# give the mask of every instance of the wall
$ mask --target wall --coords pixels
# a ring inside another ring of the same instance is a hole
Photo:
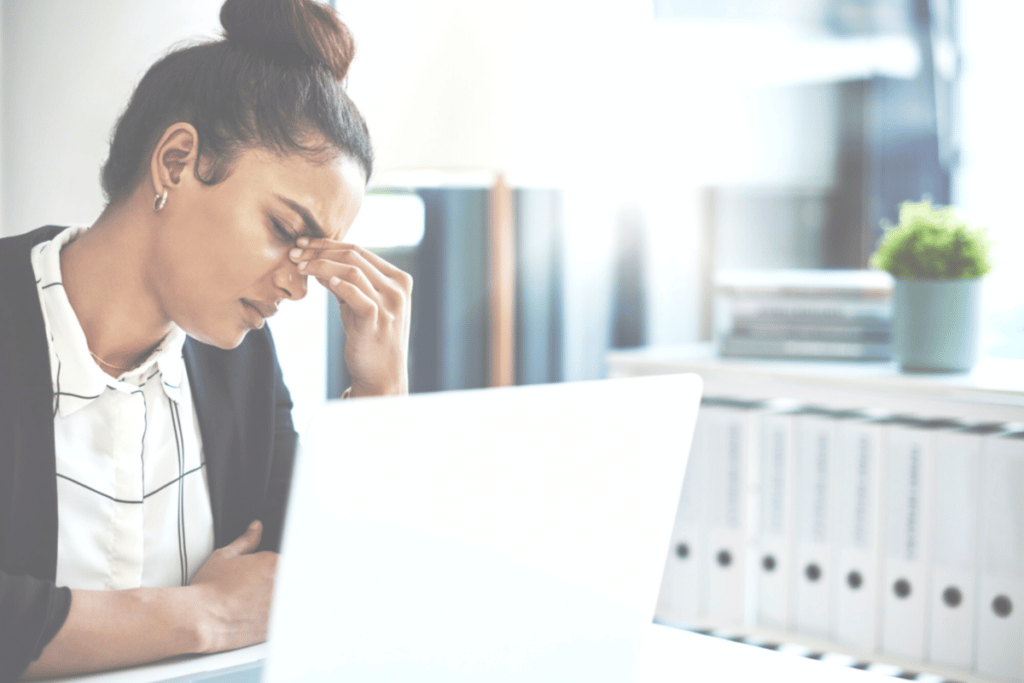
[[[105,204],[99,187],[99,170],[105,158],[110,131],[138,80],[151,63],[175,42],[190,36],[213,36],[218,27],[217,18],[219,3],[214,0],[185,0],[181,2],[142,3],[129,0],[107,0],[103,2],[7,0],[3,3],[3,131],[0,145],[4,149],[2,180],[3,210],[1,224],[6,234],[17,234],[47,223],[91,224]]]

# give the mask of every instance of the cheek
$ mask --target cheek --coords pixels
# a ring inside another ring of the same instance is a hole
[[[239,295],[245,295],[250,288],[264,280],[288,258],[287,254],[292,245],[286,245],[279,239],[264,239],[257,236],[249,236],[232,245],[226,245],[205,259],[209,276],[208,281],[224,298],[234,298]]]

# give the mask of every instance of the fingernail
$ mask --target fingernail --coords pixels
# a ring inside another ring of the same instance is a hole
[[[332,276],[330,280],[331,287],[332,286],[337,286],[341,281],[340,277],[336,276]]]
[[[254,530],[260,528],[261,524],[260,520],[253,520],[250,525],[250,530]]]
[[[308,245],[309,241],[310,240],[306,237],[300,237],[297,241],[297,245],[300,247],[304,247]]]
[[[303,261],[298,264],[299,271],[300,270],[305,270],[308,264],[308,262],[307,261]]]
[[[301,257],[303,253],[303,250],[298,248],[294,248],[289,251],[289,256],[294,259],[297,259]]]

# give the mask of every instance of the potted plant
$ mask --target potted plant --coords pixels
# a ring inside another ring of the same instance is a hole
[[[970,370],[977,363],[979,342],[981,280],[991,270],[990,245],[985,230],[969,228],[951,207],[933,207],[928,199],[920,202],[906,202],[901,205],[899,225],[887,227],[877,252],[871,258],[871,266],[890,272],[895,281],[893,307],[893,338],[895,350],[901,369],[908,372],[961,372]]]

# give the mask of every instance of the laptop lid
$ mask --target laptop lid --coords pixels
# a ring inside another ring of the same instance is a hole
[[[651,623],[700,398],[701,382],[696,375],[676,375],[330,402],[319,414],[303,441],[295,471],[274,600],[264,681],[574,681],[631,681],[644,628]]]

